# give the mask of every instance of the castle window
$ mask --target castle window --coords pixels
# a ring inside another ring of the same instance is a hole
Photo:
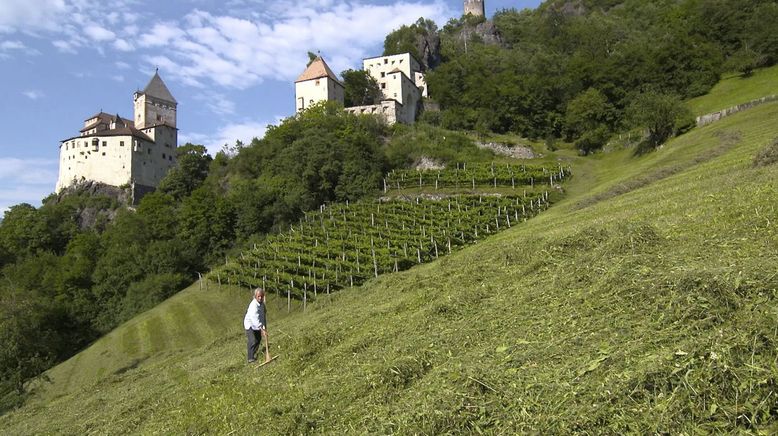
[[[120,146],[124,146],[124,141],[120,141]]]
[[[102,152],[102,156],[106,156],[106,152]]]
[[[381,89],[385,89],[386,87],[386,83],[381,83]]]
[[[151,155],[151,149],[150,148],[147,150],[149,155],[150,153]]]
[[[166,157],[165,153],[162,153],[162,158],[165,159]]]
[[[388,59],[385,58],[384,60],[384,64],[388,64]]]
[[[103,147],[106,147],[107,145],[107,141],[103,141],[102,144]]]
[[[386,73],[385,72],[381,72],[381,77],[384,78]]]
[[[320,80],[317,79],[315,82],[315,84],[317,87],[320,83]]]
[[[170,156],[168,156],[168,160],[172,162],[172,155]]]

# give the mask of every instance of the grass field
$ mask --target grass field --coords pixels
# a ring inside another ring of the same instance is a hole
[[[344,433],[354,434],[525,433],[778,433],[778,225],[778,166],[752,166],[755,154],[778,138],[778,103],[769,103],[678,137],[654,153],[635,158],[629,149],[582,159],[564,152],[558,156],[572,161],[574,174],[565,199],[540,216],[436,262],[395,274],[388,274],[309,306],[307,313],[286,313],[276,301],[269,304],[271,346],[280,359],[262,369],[244,364],[245,339],[240,324],[248,299],[246,290],[190,288],[121,327],[49,373],[52,379],[23,408],[0,418],[0,427],[8,434],[58,433],[93,434],[157,433],[270,434]]]
[[[709,94],[690,100],[689,105],[695,115],[702,115],[714,112],[766,96],[778,94],[778,65],[773,67],[755,70],[751,77],[745,78],[740,75],[732,75],[725,78],[714,87]]]

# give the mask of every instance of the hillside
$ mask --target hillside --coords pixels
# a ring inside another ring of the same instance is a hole
[[[297,433],[590,432],[778,432],[775,392],[778,375],[778,307],[776,303],[778,251],[776,165],[753,167],[754,156],[778,138],[778,103],[768,103],[674,139],[658,151],[636,158],[629,149],[584,159],[566,155],[575,172],[565,199],[539,216],[435,262],[400,273],[384,275],[287,316],[277,301],[270,301],[271,345],[279,361],[261,369],[244,365],[244,339],[239,323],[248,296],[240,290],[191,288],[124,325],[87,350],[50,372],[53,383],[19,410],[0,418],[0,426],[11,433],[243,433],[261,428],[266,433]]]

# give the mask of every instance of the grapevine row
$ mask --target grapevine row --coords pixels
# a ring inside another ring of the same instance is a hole
[[[262,286],[269,291],[305,302],[321,294],[359,285],[371,278],[383,273],[405,270],[417,264],[428,262],[491,234],[519,223],[547,208],[549,204],[548,192],[539,192],[522,196],[457,196],[439,200],[428,200],[417,198],[413,201],[396,200],[324,205],[316,212],[309,213],[286,232],[270,236],[236,258],[228,260],[224,266],[209,273],[207,279],[213,282],[227,282],[248,287]]]

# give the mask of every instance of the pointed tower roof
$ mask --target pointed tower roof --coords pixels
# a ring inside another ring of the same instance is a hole
[[[294,83],[327,77],[329,77],[337,83],[342,85],[338,78],[332,71],[321,56],[317,56],[297,79]]]
[[[144,89],[143,94],[163,100],[175,103],[177,102],[168,89],[163,81],[160,77],[157,70],[154,75]]]

